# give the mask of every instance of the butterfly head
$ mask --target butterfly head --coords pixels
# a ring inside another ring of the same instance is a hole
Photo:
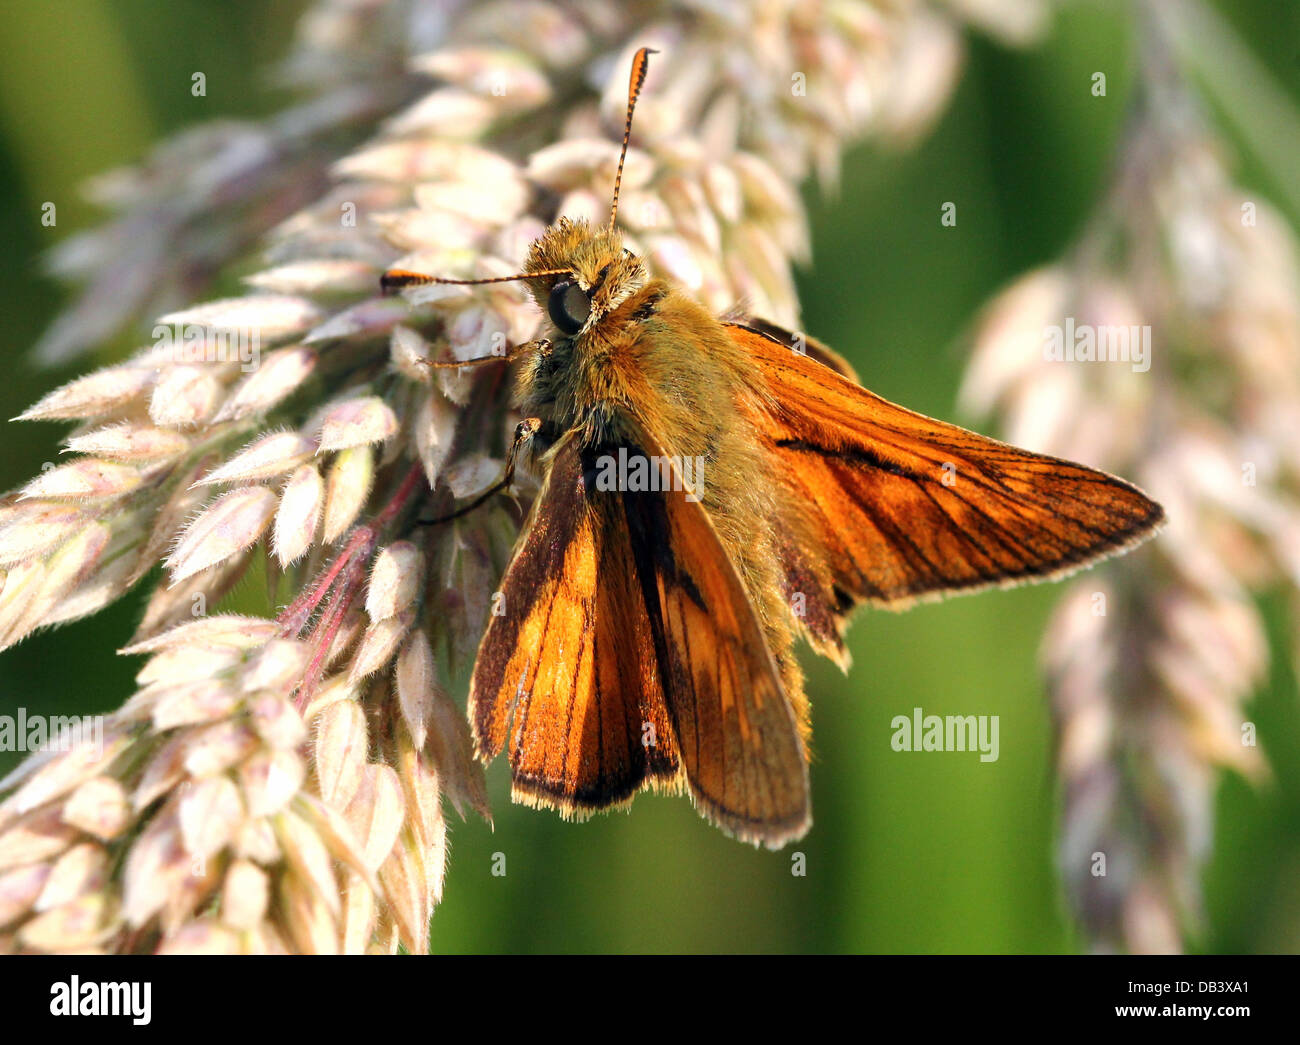
[[[609,223],[604,229],[595,229],[588,221],[561,218],[532,246],[525,268],[531,292],[560,332],[575,337],[591,329],[646,282],[647,276],[643,261],[624,247],[616,223],[622,177],[629,143],[635,105],[645,79],[649,57],[655,51],[642,47],[633,58],[624,131],[615,178]]]
[[[561,218],[533,244],[525,268],[525,280],[530,291],[562,335],[575,336],[591,329],[646,282],[647,272],[641,259],[623,246],[621,235],[617,230],[595,229],[586,221]]]
[[[561,218],[532,245],[524,272],[517,275],[467,279],[437,277],[401,269],[390,269],[380,280],[385,293],[427,284],[474,285],[522,280],[559,331],[566,337],[576,337],[589,331],[647,282],[644,262],[624,246],[616,223],[620,187],[629,144],[634,108],[646,75],[648,57],[656,51],[642,47],[633,58],[624,131],[614,184],[609,225],[596,229],[588,221]]]

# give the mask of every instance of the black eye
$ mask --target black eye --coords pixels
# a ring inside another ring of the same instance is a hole
[[[568,335],[577,334],[589,318],[591,305],[588,295],[577,283],[563,281],[556,284],[551,290],[548,303],[548,312],[550,317],[560,331]]]

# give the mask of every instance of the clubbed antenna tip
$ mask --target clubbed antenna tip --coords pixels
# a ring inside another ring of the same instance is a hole
[[[639,49],[634,57],[630,77],[627,110],[622,144],[615,181],[609,226],[610,233],[614,230],[624,165],[629,145],[634,109],[645,79],[648,66],[649,55],[659,53],[653,49],[644,47]]]

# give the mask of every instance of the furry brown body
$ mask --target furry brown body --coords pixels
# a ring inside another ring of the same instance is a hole
[[[517,397],[524,416],[541,418],[554,437],[577,428],[585,445],[636,441],[638,432],[647,432],[666,455],[703,460],[698,493],[730,560],[737,566],[805,735],[808,721],[801,670],[792,652],[796,625],[782,596],[784,576],[781,547],[790,534],[802,531],[801,518],[772,475],[752,419],[765,413],[771,398],[754,362],[712,313],[663,279],[648,279],[642,260],[624,249],[620,235],[562,219],[532,246],[525,271],[569,269],[585,291],[595,286],[589,320],[578,334],[566,337],[557,331],[548,350],[526,358],[518,374]],[[526,281],[537,302],[545,308],[558,276]],[[534,457],[551,441],[543,436]]]

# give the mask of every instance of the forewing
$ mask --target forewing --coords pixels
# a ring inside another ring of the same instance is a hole
[[[822,596],[842,611],[858,600],[900,606],[916,598],[1057,576],[1127,548],[1149,536],[1163,522],[1163,509],[1130,483],[1082,465],[1026,451],[896,406],[850,381],[834,370],[753,329],[730,325],[729,333],[748,350],[764,374],[773,401],[755,412],[754,422],[766,435],[780,478],[810,520],[835,588]]]

